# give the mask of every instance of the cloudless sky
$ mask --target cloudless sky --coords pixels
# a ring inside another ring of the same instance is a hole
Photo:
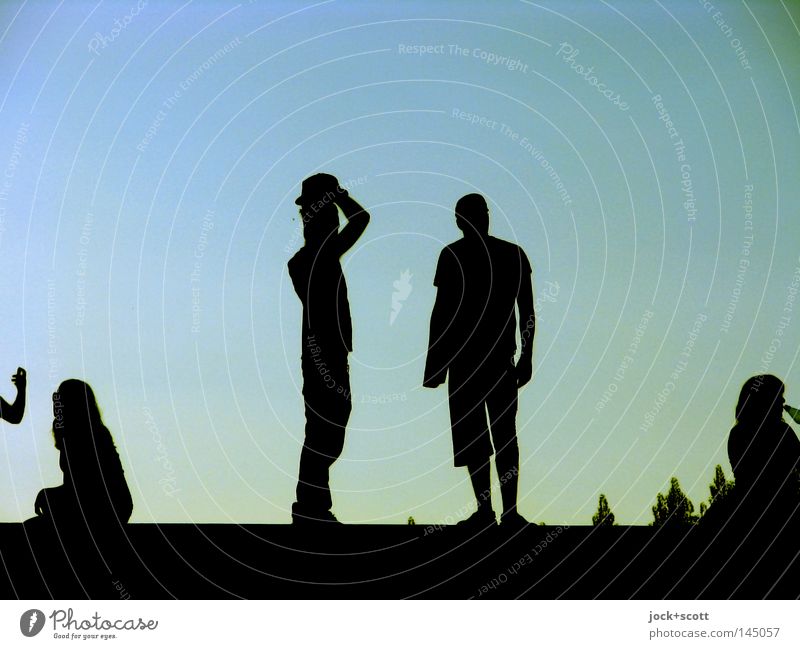
[[[521,453],[520,510],[528,519],[586,525],[604,492],[621,524],[646,524],[656,495],[675,475],[698,506],[719,462],[730,475],[726,444],[740,385],[752,374],[768,371],[787,381],[787,402],[800,405],[800,305],[793,300],[800,283],[798,204],[800,10],[786,1],[402,2],[123,2],[5,3],[0,8],[0,395],[14,398],[10,376],[19,364],[29,371],[29,403],[22,425],[0,424],[0,521],[30,517],[36,492],[61,481],[51,429],[50,395],[63,378],[88,380],[116,441],[134,498],[134,521],[289,522],[304,425],[300,365],[300,308],[285,267],[302,242],[295,199],[303,178],[319,170],[335,174],[373,217],[365,235],[343,260],[354,321],[354,351],[350,359],[354,407],[343,455],[333,468],[334,511],[346,522],[454,522],[474,507],[465,468],[453,468],[446,389],[421,389],[436,258],[442,247],[460,236],[452,211],[459,196],[480,191],[490,204],[492,234],[521,244],[532,261],[537,312],[533,381],[521,392],[518,425]],[[408,270],[407,295],[393,317],[392,297]]]

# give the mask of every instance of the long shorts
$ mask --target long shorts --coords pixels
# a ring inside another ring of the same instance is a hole
[[[511,361],[484,364],[476,369],[450,365],[448,378],[449,400],[455,466],[464,466],[488,460],[494,452],[500,453],[506,447],[516,446],[517,385],[515,368]]]

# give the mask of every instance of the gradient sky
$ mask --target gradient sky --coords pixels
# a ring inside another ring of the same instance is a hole
[[[725,445],[741,383],[766,370],[787,381],[787,403],[800,405],[800,305],[792,300],[800,281],[798,199],[800,8],[786,1],[440,2],[122,2],[6,2],[0,8],[0,267],[0,395],[14,397],[9,377],[19,364],[29,371],[29,406],[21,426],[0,425],[0,521],[28,519],[38,490],[62,481],[51,438],[50,395],[62,379],[77,376],[93,384],[106,423],[115,437],[134,499],[134,521],[289,522],[304,422],[300,383],[300,309],[285,264],[302,242],[294,199],[302,179],[317,170],[336,174],[373,216],[367,232],[343,261],[350,293],[355,349],[350,360],[354,407],[343,455],[333,468],[334,511],[345,522],[453,522],[474,507],[465,468],[453,469],[446,391],[421,389],[436,260],[442,246],[459,237],[452,210],[461,195],[480,191],[490,203],[493,235],[519,242],[533,263],[537,316],[533,381],[521,392],[518,427],[521,451],[520,512],[548,523],[587,524],[603,492],[621,524],[648,523],[655,498],[675,475],[698,507],[718,462],[730,474]],[[407,269],[411,290],[391,322],[393,285]]]

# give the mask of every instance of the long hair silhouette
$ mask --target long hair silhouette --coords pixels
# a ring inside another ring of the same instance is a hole
[[[766,518],[781,519],[793,512],[798,502],[798,468],[800,464],[800,440],[782,418],[785,386],[780,379],[772,375],[756,375],[747,380],[742,387],[736,408],[736,424],[729,434],[728,452],[736,483],[735,489],[740,499],[745,499],[747,508],[758,511],[770,508]]]
[[[738,423],[746,424],[751,426],[780,419],[782,414],[783,396],[785,386],[779,378],[773,375],[758,375],[752,377],[745,382],[741,390],[736,408],[736,419]]]
[[[88,523],[114,522],[126,523],[132,514],[132,501],[117,450],[110,432],[103,422],[93,390],[87,383],[76,379],[70,379],[61,383],[53,398],[53,435],[55,446],[60,454],[59,463],[64,475],[63,487],[44,491],[45,502],[40,502],[42,494],[37,499],[37,513],[51,513],[54,517],[69,516],[83,519]]]

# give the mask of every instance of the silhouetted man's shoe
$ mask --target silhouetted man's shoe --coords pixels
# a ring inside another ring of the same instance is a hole
[[[295,525],[304,525],[308,526],[321,525],[343,526],[343,524],[335,517],[333,513],[329,511],[317,512],[301,512],[294,511],[292,514],[292,523]]]
[[[479,531],[495,527],[497,524],[495,512],[492,509],[488,508],[480,508],[468,518],[456,524],[457,529],[466,529]]]
[[[516,511],[504,513],[501,517],[501,528],[506,531],[514,532],[532,524]]]

